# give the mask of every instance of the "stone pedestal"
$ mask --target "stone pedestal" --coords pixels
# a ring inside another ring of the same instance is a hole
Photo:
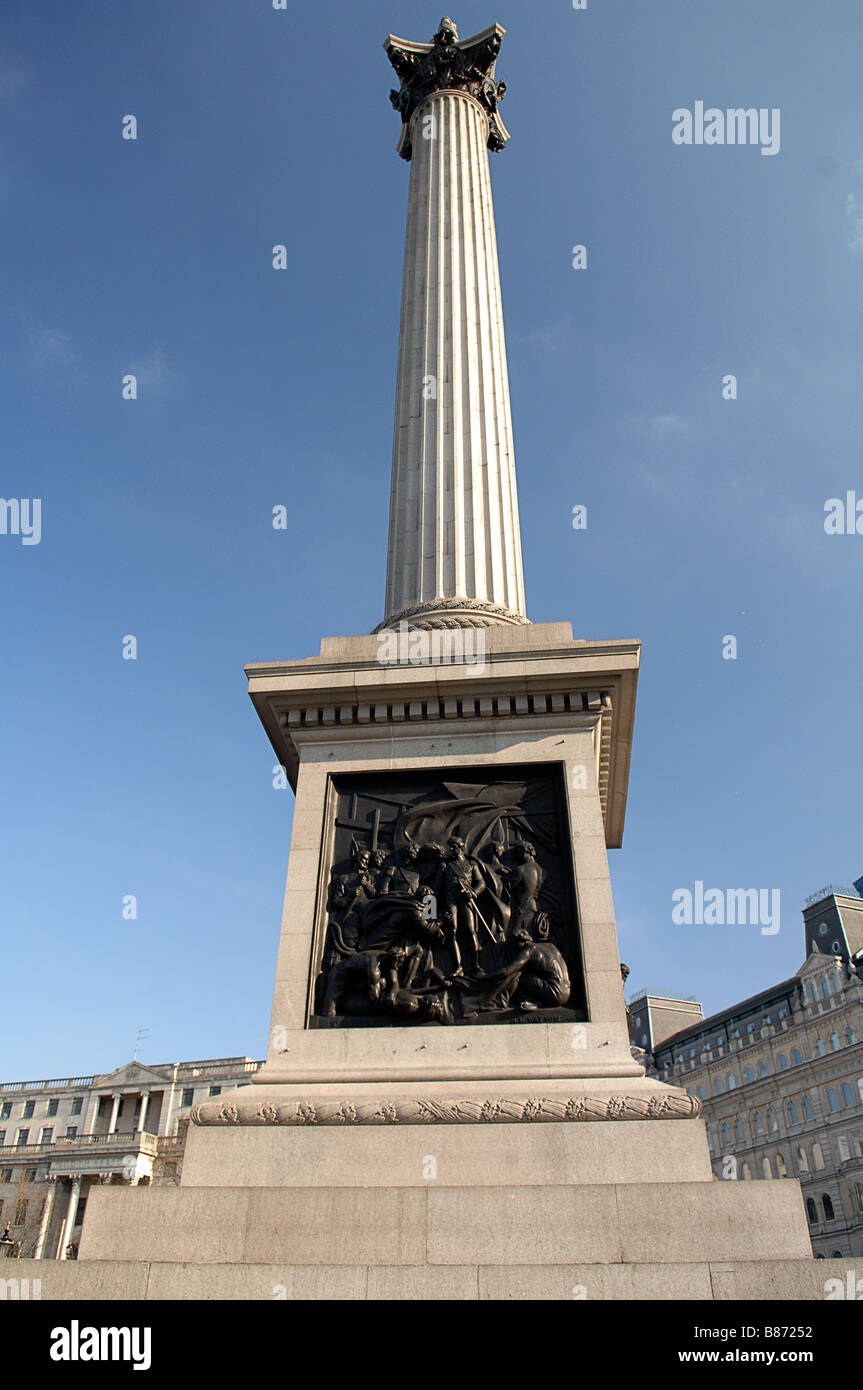
[[[178,1190],[94,1190],[82,1238],[79,1268],[101,1288],[103,1261],[147,1264],[146,1297],[175,1296],[182,1262],[183,1297],[271,1298],[276,1287],[296,1298],[573,1298],[657,1298],[747,1296],[818,1296],[800,1187],[796,1182],[721,1183],[714,1181],[698,1101],[646,1076],[629,1048],[606,854],[622,833],[639,644],[575,642],[566,623],[489,629],[481,668],[382,664],[376,637],[326,640],[317,659],[249,668],[250,694],[297,794],[268,1057],[254,1084],[196,1107]],[[322,1020],[317,980],[327,926],[332,861],[333,785],[361,773],[442,774],[454,783],[479,769],[490,784],[515,766],[559,775],[572,863],[581,1007],[564,1020],[519,1021],[510,1010],[486,1027],[472,1019],[359,1027],[351,1016]],[[775,1271],[769,1293],[758,1294],[749,1262],[755,1254]]]

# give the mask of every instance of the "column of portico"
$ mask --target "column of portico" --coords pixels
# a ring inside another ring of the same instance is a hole
[[[119,1111],[122,1100],[122,1096],[119,1092],[113,1095],[113,1103],[112,1112],[107,1132],[109,1135],[115,1133]]]
[[[43,1252],[54,1204],[56,1192],[56,1180],[49,1177],[48,1181],[49,1185],[43,1208],[37,1240],[34,1252],[34,1258],[39,1259],[43,1257]]]
[[[142,1101],[139,1122],[137,1127],[139,1132],[143,1133],[144,1131],[150,1097],[149,1091],[142,1092]]]
[[[81,1177],[76,1177],[72,1180],[72,1184],[62,1230],[58,1259],[67,1260],[66,1250],[72,1233],[75,1213],[80,1195],[81,1185]]]

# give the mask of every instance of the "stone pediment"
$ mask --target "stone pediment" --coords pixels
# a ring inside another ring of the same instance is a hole
[[[113,1073],[100,1076],[93,1089],[97,1091],[101,1090],[162,1088],[170,1081],[162,1074],[136,1062],[132,1062],[118,1069]]]

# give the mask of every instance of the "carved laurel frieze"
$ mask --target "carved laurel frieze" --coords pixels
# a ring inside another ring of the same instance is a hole
[[[567,1098],[538,1096],[473,1098],[449,1102],[432,1099],[289,1101],[244,1102],[239,1105],[206,1102],[192,1109],[192,1123],[201,1126],[318,1126],[547,1123],[687,1119],[697,1118],[702,1112],[697,1097],[676,1095],[643,1097],[622,1095],[602,1096],[581,1095]]]

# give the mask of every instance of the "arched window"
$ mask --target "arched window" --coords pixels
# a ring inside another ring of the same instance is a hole
[[[777,1153],[776,1160],[777,1174],[779,1178],[787,1178],[788,1174],[786,1164],[782,1153]]]
[[[697,1088],[697,1093],[700,1100],[703,1101],[706,1099],[706,1095],[705,1088],[703,1084],[699,1084]]]
[[[808,1220],[810,1224],[816,1224],[819,1219],[817,1206],[813,1198],[809,1197],[806,1202]]]
[[[842,1251],[834,1250],[831,1257],[834,1258],[843,1258]]]
[[[818,1056],[824,1056],[826,1053],[826,1048],[823,1039],[819,1037],[816,1041],[816,1052]]]
[[[760,1112],[756,1111],[753,1118],[752,1124],[753,1134],[758,1135],[764,1132]]]
[[[789,1124],[794,1125],[798,1124],[798,1113],[796,1104],[792,1099],[788,1105],[788,1116]]]
[[[809,1096],[804,1094],[803,1101],[804,1118],[811,1121],[814,1117],[813,1110]]]
[[[855,1041],[855,1037],[853,1029],[849,1026],[848,1026],[845,1032],[845,1042],[847,1046],[853,1045]]]
[[[774,1109],[771,1106],[767,1111],[767,1125],[768,1131],[773,1131],[777,1130],[778,1126]]]
[[[750,1164],[748,1161],[744,1161],[741,1172],[743,1180],[752,1180],[752,1173]]]
[[[768,1073],[767,1067],[765,1062],[761,1061],[758,1065],[758,1074],[759,1078],[763,1078],[767,1077]]]
[[[850,1084],[846,1082],[841,1085],[842,1102],[844,1107],[852,1107],[855,1103],[854,1093]]]
[[[723,1087],[721,1078],[716,1078],[715,1085],[715,1094],[720,1095],[723,1091]]]
[[[771,1179],[773,1175],[769,1158],[766,1154],[762,1159],[762,1176],[766,1179]]]
[[[727,1122],[723,1122],[721,1129],[721,1138],[724,1145],[730,1144],[730,1130]]]
[[[817,1003],[818,999],[817,991],[814,982],[810,982],[810,992],[813,1003]]]
[[[745,1079],[747,1083],[752,1083],[755,1079],[754,1072],[751,1066],[747,1066],[745,1073]]]
[[[808,1156],[804,1147],[800,1146],[797,1150],[797,1156],[798,1170],[801,1175],[810,1173]]]
[[[735,1136],[738,1143],[743,1143],[743,1127],[741,1118],[737,1117],[735,1121]]]
[[[733,1090],[736,1086],[736,1082],[735,1078],[733,1074],[729,1074],[727,1078],[727,1090]]]
[[[825,1166],[823,1152],[819,1141],[814,1141],[812,1147],[812,1153],[814,1166],[816,1170],[822,1170]]]
[[[828,976],[823,976],[821,980],[821,992],[824,999],[828,998],[830,994]]]
[[[779,1064],[780,1070],[784,1070],[788,1069],[788,1061],[787,1057],[783,1052],[779,1056]]]
[[[835,1219],[835,1215],[832,1201],[829,1195],[825,1193],[822,1197],[824,1213],[824,1219],[827,1221]]]
[[[839,1102],[837,1093],[835,1089],[831,1087],[828,1088],[826,1093],[827,1097],[828,1109],[832,1114],[839,1110]]]
[[[831,1032],[830,1039],[831,1047],[833,1051],[839,1050],[841,1046],[839,1037],[835,1030]]]
[[[792,1061],[793,1065],[800,1065],[802,1062],[802,1056],[799,1048],[795,1047],[792,1051]]]

